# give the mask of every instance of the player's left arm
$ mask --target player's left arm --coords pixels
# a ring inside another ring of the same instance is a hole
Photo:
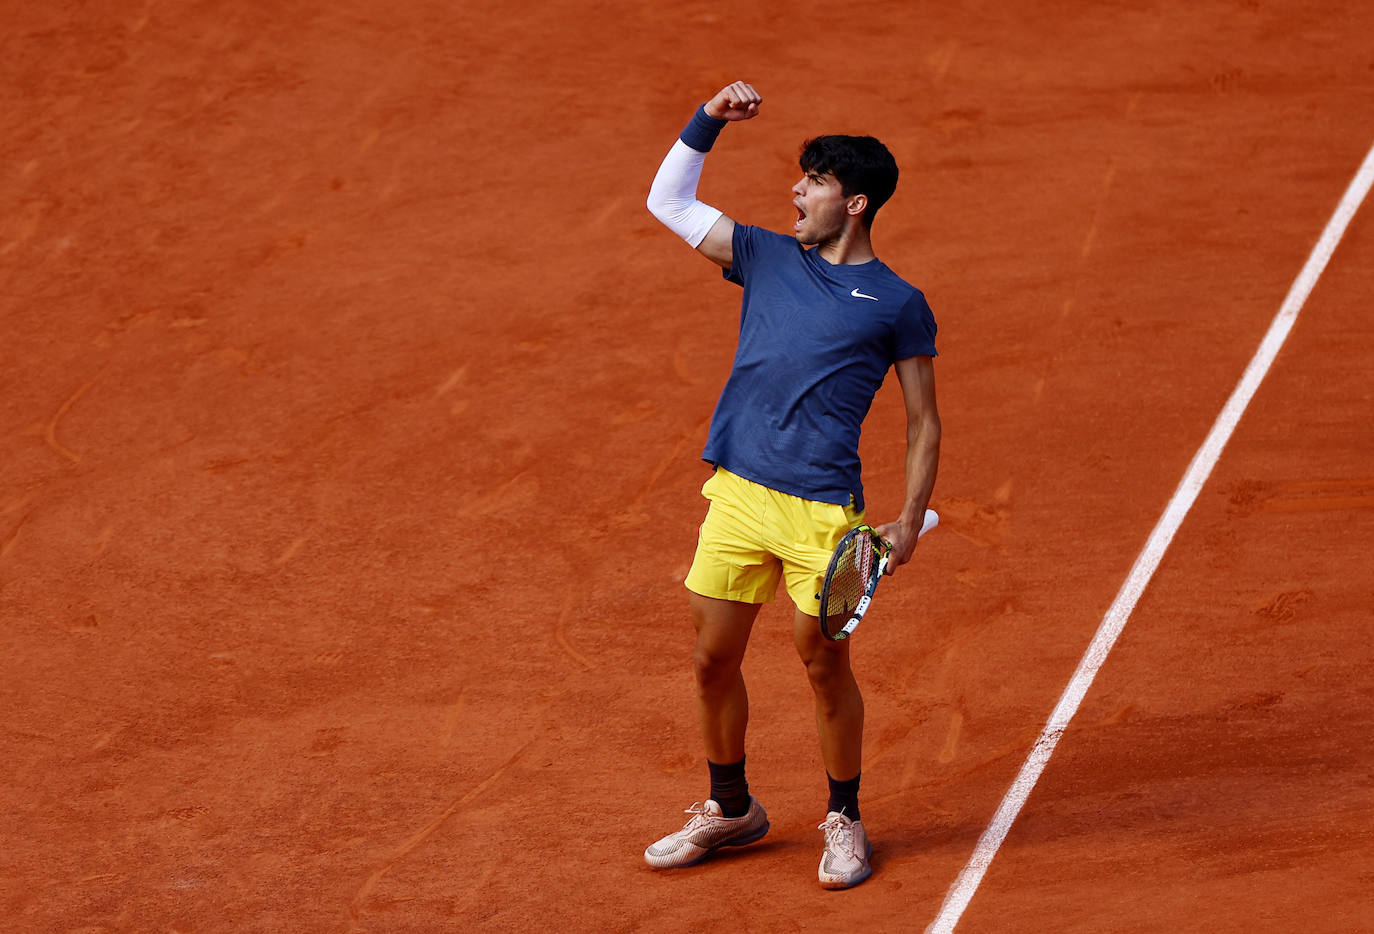
[[[728,123],[752,119],[758,115],[762,98],[750,84],[738,81],[727,86],[699,108],[661,164],[652,184],[646,203],[652,214],[708,259],[727,270],[733,266],[733,238],[735,223],[721,211],[697,200],[696,193],[706,154],[712,147],[718,133]]]
[[[916,546],[925,512],[934,486],[938,466],[941,426],[936,400],[933,358],[929,356],[916,356],[897,361],[894,365],[902,392],[907,416],[907,448],[905,466],[906,486],[903,507],[898,520],[877,527],[876,531],[893,546],[887,569],[888,573],[910,560]]]

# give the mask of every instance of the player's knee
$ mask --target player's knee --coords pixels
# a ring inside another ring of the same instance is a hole
[[[732,685],[739,673],[739,664],[733,657],[712,651],[711,647],[698,645],[693,658],[694,676],[699,689],[705,694]]]
[[[848,692],[855,684],[847,655],[837,652],[822,650],[809,655],[804,661],[808,679],[814,692],[821,698]]]

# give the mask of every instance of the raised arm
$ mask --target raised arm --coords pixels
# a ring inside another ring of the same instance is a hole
[[[895,368],[903,395],[907,416],[906,486],[903,507],[898,519],[877,528],[878,533],[893,545],[887,573],[910,560],[916,546],[925,511],[934,485],[938,466],[941,425],[936,403],[933,361],[931,356],[918,356],[896,361]]]
[[[647,205],[653,215],[710,260],[723,268],[730,268],[733,261],[732,249],[734,222],[720,211],[697,200],[696,193],[705,157],[725,123],[750,119],[758,115],[761,96],[746,82],[734,82],[719,92],[695,113],[661,164],[648,196]]]

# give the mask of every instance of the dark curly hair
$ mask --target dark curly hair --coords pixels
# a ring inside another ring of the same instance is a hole
[[[863,218],[866,227],[871,227],[876,212],[889,200],[895,190],[898,178],[898,169],[895,159],[883,143],[871,136],[824,135],[808,140],[803,144],[799,165],[805,173],[821,175],[832,174],[840,184],[843,193],[847,198],[861,193],[867,196],[868,202]]]

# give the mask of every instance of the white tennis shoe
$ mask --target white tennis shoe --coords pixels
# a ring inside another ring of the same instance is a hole
[[[660,839],[645,850],[644,857],[648,865],[656,869],[679,868],[697,863],[718,848],[745,845],[761,839],[770,827],[764,807],[751,795],[749,801],[749,811],[739,818],[725,818],[719,804],[710,798],[703,804],[697,803],[684,812],[693,815],[681,829]]]
[[[825,835],[825,846],[818,869],[818,876],[821,887],[828,889],[842,889],[854,886],[868,878],[871,873],[870,858],[872,849],[861,821],[852,821],[841,813],[831,811],[818,827]]]

